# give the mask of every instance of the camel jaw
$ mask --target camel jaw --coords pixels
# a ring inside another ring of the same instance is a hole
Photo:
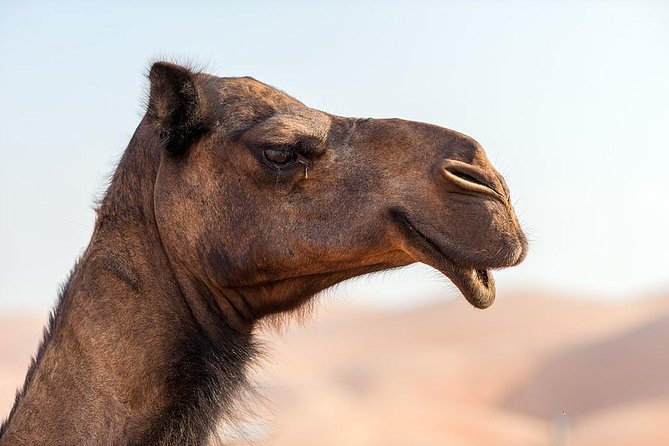
[[[495,282],[490,269],[460,265],[452,261],[446,250],[425,235],[413,225],[403,212],[394,210],[393,214],[410,242],[412,251],[411,255],[418,261],[433,267],[449,278],[457,287],[470,304],[476,308],[483,309],[487,308],[493,304],[496,295]]]

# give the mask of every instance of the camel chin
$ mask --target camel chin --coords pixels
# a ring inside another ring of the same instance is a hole
[[[489,268],[469,266],[457,263],[452,259],[457,257],[455,253],[444,244],[436,241],[427,235],[407,216],[407,212],[395,209],[391,213],[402,231],[407,241],[409,254],[415,260],[426,264],[438,270],[453,282],[470,304],[475,307],[481,309],[487,308],[493,304],[496,295],[494,278]]]

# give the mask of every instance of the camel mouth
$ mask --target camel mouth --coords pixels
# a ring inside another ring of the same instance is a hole
[[[476,308],[485,309],[492,305],[496,296],[494,279],[490,269],[462,265],[455,262],[446,250],[418,229],[403,212],[395,210],[392,213],[399,222],[401,227],[412,243],[412,247],[418,250],[417,260],[435,268],[448,277],[457,287],[470,304]]]

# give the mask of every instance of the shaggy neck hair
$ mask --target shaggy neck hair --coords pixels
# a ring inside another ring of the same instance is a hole
[[[64,444],[84,444],[93,441],[102,444],[159,444],[164,445],[203,444],[211,435],[220,419],[231,419],[235,400],[247,389],[246,372],[256,349],[250,330],[241,330],[230,325],[224,316],[213,308],[204,311],[193,298],[179,286],[160,241],[153,211],[153,186],[160,156],[154,136],[143,121],[132,139],[98,208],[98,216],[90,245],[75,266],[61,292],[23,386],[7,419],[0,429],[0,444],[12,444],[13,435],[31,427],[37,420],[26,415],[40,402],[46,406],[39,422],[44,441],[62,438]]]

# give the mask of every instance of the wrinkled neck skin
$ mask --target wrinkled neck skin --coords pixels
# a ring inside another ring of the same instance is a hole
[[[107,194],[101,204],[91,242],[73,271],[51,320],[44,339],[10,415],[0,431],[0,445],[147,444],[205,444],[221,417],[230,416],[233,402],[246,387],[245,373],[254,351],[252,336],[253,318],[241,307],[231,312],[230,306],[240,305],[239,295],[228,290],[211,290],[176,274],[162,246],[153,211],[153,187],[158,169],[159,157],[154,138],[143,123],[137,130],[115,174]]]

